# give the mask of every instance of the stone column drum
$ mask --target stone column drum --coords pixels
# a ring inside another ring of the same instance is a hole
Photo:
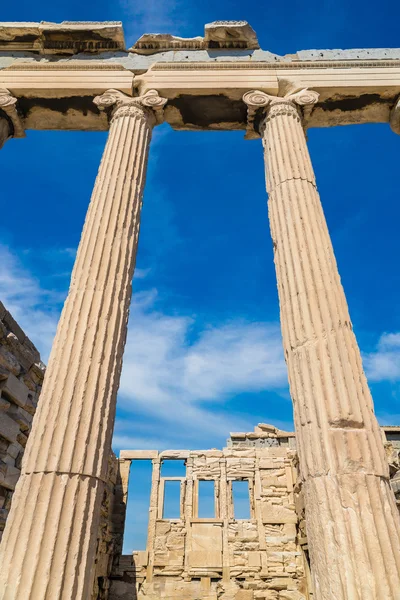
[[[264,143],[269,213],[278,285],[283,342],[294,409],[297,442],[305,496],[307,527],[315,596],[317,600],[400,600],[400,521],[389,482],[389,474],[382,440],[351,322],[315,180],[302,122],[319,98],[315,92],[304,90],[283,98],[275,97],[256,91],[245,94],[244,101],[249,105],[249,120],[258,129]]]
[[[141,208],[148,152],[152,129],[165,102],[154,90],[133,99],[113,89],[94,100],[100,109],[114,107],[109,134],[87,215],[72,276],[69,294],[62,313],[50,358],[38,408],[24,458],[21,477],[18,483],[3,539],[0,556],[0,599],[5,600],[86,600],[91,597],[100,510],[106,477],[115,412],[116,396],[119,383],[131,295],[131,285],[138,241]]]

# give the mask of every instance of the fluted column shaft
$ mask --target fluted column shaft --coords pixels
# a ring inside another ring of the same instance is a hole
[[[5,142],[9,139],[10,135],[10,126],[8,120],[5,118],[0,116],[0,149],[4,146]]]
[[[274,98],[255,92],[252,118],[254,123],[259,119],[259,128],[264,144],[269,211],[279,296],[284,351],[294,409],[297,442],[305,496],[307,529],[316,600],[400,600],[400,521],[388,479],[389,475],[380,430],[374,414],[372,399],[363,370],[358,346],[352,328],[347,305],[317,188],[303,128],[301,107],[309,110],[319,97],[316,93],[305,91],[285,98]],[[254,109],[257,105],[266,106],[261,117]],[[252,106],[250,93],[246,100]]]
[[[0,599],[5,600],[86,600],[91,597],[100,508],[106,479],[115,412],[116,396],[119,383],[131,295],[131,283],[135,262],[148,151],[152,128],[156,121],[152,107],[161,107],[165,101],[154,94],[132,99],[112,90],[95,100],[100,108],[115,106],[107,142],[88,211],[73,271],[69,293],[62,312],[50,358],[38,408],[26,449],[20,478],[14,496],[1,547],[0,560]]]

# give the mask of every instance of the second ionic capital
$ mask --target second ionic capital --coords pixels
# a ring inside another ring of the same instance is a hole
[[[288,94],[283,97],[273,96],[258,90],[252,90],[244,94],[243,99],[247,106],[248,113],[247,120],[246,139],[252,139],[260,137],[260,127],[262,122],[269,118],[284,114],[292,114],[295,118],[304,119],[308,118],[319,98],[319,94],[312,90],[306,88],[297,92]]]
[[[3,128],[2,134],[0,134],[0,149],[5,141],[11,137],[20,138],[25,137],[25,129],[21,118],[16,108],[17,98],[13,96],[9,90],[4,88],[0,88],[0,110],[3,113],[5,125]]]
[[[118,90],[110,89],[105,92],[101,95],[95,97],[93,101],[99,109],[104,111],[110,109],[111,121],[124,116],[138,116],[145,119],[151,127],[157,124],[162,123],[163,119],[163,109],[167,99],[160,96],[157,90],[150,90],[141,96],[133,97],[129,96]]]

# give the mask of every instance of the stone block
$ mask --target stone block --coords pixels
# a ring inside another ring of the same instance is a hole
[[[168,534],[171,530],[171,523],[167,521],[158,521],[156,524],[156,535],[158,536],[162,536]]]
[[[173,551],[167,551],[163,552],[156,552],[154,559],[154,566],[182,566],[184,557],[183,552]]]
[[[0,412],[7,412],[10,407],[10,402],[9,402],[3,398],[0,397]]]
[[[17,441],[20,430],[19,424],[7,415],[8,414],[2,413],[0,420],[0,436],[12,443]]]
[[[33,394],[32,392],[28,394],[28,396],[26,404],[24,408],[30,415],[34,416],[34,415],[36,411],[38,398],[37,394]]]
[[[19,375],[21,371],[21,365],[12,353],[7,350],[4,346],[0,346],[0,366],[7,370],[7,372],[11,372],[15,375]]]
[[[65,21],[61,23],[37,22],[8,22],[0,23],[0,51],[32,51],[47,55],[67,54],[72,55],[82,52],[94,54],[114,50],[124,50],[124,37],[121,23],[116,21],[106,22],[79,22]]]
[[[255,32],[249,24],[245,21],[216,21],[205,25],[205,31],[204,40],[207,48],[254,49],[259,48],[258,40]]]
[[[0,382],[0,390],[3,396],[4,396],[8,399],[10,399],[15,403],[21,407],[25,406],[27,402],[29,390],[27,386],[17,378],[14,374],[10,373],[6,379]]]
[[[10,332],[7,336],[7,344],[10,350],[25,371],[29,371],[31,367],[35,360],[36,354],[32,353],[28,348],[21,344],[17,337],[14,333]]]
[[[157,450],[121,450],[119,457],[120,459],[129,460],[151,460],[157,458],[159,454]]]
[[[202,568],[217,569],[222,567],[222,552],[211,548],[206,550],[197,550],[189,552],[189,563],[190,567],[195,568]]]
[[[306,598],[303,594],[298,591],[294,590],[284,590],[280,592],[279,596],[279,600],[306,600]]]
[[[249,567],[260,567],[261,565],[261,558],[260,553],[256,551],[257,552],[249,552],[248,557],[248,563]]]
[[[9,312],[6,310],[3,316],[2,320],[5,325],[9,331],[13,333],[17,338],[20,343],[23,344],[26,338],[25,334],[21,328]]]
[[[28,432],[30,431],[31,425],[33,418],[33,416],[19,406],[11,405],[11,406],[8,412],[8,415],[19,424],[21,431]]]
[[[179,459],[183,460],[189,458],[190,454],[190,450],[166,450],[162,452],[159,455],[161,459]]]
[[[5,474],[0,472],[0,485],[10,490],[14,490],[17,482],[21,473],[19,469],[11,465],[7,465]]]
[[[138,551],[133,553],[133,561],[136,567],[136,568],[141,567],[146,567],[148,563],[148,551]]]
[[[284,524],[289,523],[296,524],[298,520],[297,514],[292,510],[280,505],[275,505],[271,503],[267,502],[262,502],[262,519],[264,524]]]
[[[235,600],[253,600],[254,598],[254,594],[253,590],[248,590],[240,589],[235,596]]]
[[[19,432],[16,439],[17,439],[17,442],[24,448],[25,448],[27,441],[27,435],[21,432]],[[19,429],[19,426],[18,427]]]

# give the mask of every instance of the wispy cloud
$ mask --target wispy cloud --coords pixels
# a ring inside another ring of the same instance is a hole
[[[252,322],[238,318],[223,323],[203,322],[201,317],[165,309],[155,289],[134,293],[119,395],[119,416],[116,423],[114,442],[116,448],[158,448],[207,445],[234,430],[250,430],[255,424],[251,416],[252,410],[232,408],[232,400],[243,393],[275,392],[284,397],[287,389],[287,375],[282,353],[279,327],[277,323]],[[45,289],[9,248],[0,245],[0,298],[39,349],[43,360],[47,362],[65,291]],[[382,334],[374,351],[362,355],[369,382],[400,382],[400,332]],[[149,274],[149,269],[139,269],[136,275],[142,280]],[[379,416],[382,422],[393,422],[394,415]],[[265,419],[273,422],[275,418],[268,418],[268,407],[263,409]]]
[[[197,445],[228,434],[230,430],[247,430],[255,425],[250,416],[229,410],[229,401],[238,394],[268,390],[285,390],[287,381],[278,324],[254,323],[239,319],[223,323],[202,323],[200,317],[164,311],[156,290],[134,293],[119,396],[120,416],[116,422],[115,447],[155,447],[178,446],[191,441]],[[0,298],[42,353],[42,360],[47,361],[61,306],[60,298],[63,294],[42,288],[39,281],[25,268],[17,257],[6,247],[0,247]],[[140,278],[146,277],[148,270],[139,271]]]
[[[41,353],[41,358],[45,363],[48,359],[58,320],[62,300],[64,295],[54,291],[43,289],[38,281],[28,270],[24,268],[19,259],[5,246],[0,246],[0,299],[16,320],[37,346]]]
[[[394,333],[384,333],[379,339],[376,350],[372,352],[363,354],[363,361],[368,379],[372,382],[380,382],[385,380],[392,382],[400,381],[400,332]]]
[[[252,428],[253,424],[247,418],[232,414],[223,405],[232,397],[242,393],[286,389],[287,381],[279,328],[277,324],[253,323],[239,319],[216,325],[205,325],[196,336],[198,322],[195,317],[184,315],[169,315],[156,309],[158,293],[154,290],[136,294],[133,299],[129,332],[124,358],[124,364],[120,389],[120,407],[128,413],[145,415],[157,424],[150,437],[158,444],[174,439],[176,444],[181,444],[184,439],[208,439],[233,429]],[[119,424],[117,430],[116,445],[128,442],[129,438],[124,427]],[[132,443],[141,443],[133,436]]]

